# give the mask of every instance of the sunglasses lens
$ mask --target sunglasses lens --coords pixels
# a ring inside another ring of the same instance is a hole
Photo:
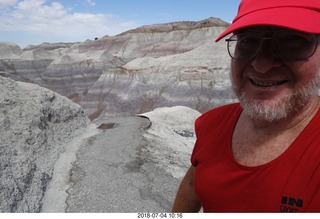
[[[252,59],[258,52],[261,46],[262,39],[259,37],[249,34],[243,33],[245,34],[241,34],[233,35],[228,41],[228,51],[231,57],[238,60],[243,60]]]
[[[230,37],[227,41],[228,52],[233,59],[240,60],[250,60],[254,58],[259,52],[262,47],[264,40],[270,40],[272,48],[274,52],[278,57],[284,61],[296,61],[306,59],[313,55],[317,47],[317,39],[316,35],[312,34],[302,33],[294,31],[280,31],[274,33],[271,38],[263,37],[262,34],[256,33],[244,33],[236,34]]]
[[[296,32],[283,31],[281,32],[277,32],[274,36],[274,50],[278,56],[287,61],[296,61],[306,59],[313,55],[316,49],[317,45],[317,39],[315,35],[313,34],[308,34]]]

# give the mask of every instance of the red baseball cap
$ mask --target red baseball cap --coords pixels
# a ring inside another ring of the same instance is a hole
[[[262,25],[266,25],[277,26],[296,30],[309,33],[320,34],[320,0],[242,0],[239,6],[238,13],[232,23],[216,40],[217,42],[224,37],[229,34],[233,32],[242,28],[253,26]]]

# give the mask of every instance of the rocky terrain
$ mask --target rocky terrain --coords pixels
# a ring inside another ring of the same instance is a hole
[[[229,59],[225,51],[225,42],[214,43],[214,39],[228,24],[216,18],[210,18],[199,22],[182,22],[145,26],[114,36],[106,36],[97,40],[88,40],[84,42],[32,45],[22,49],[13,43],[0,43],[0,119],[1,123],[0,150],[0,212],[169,212],[178,186],[185,171],[190,164],[189,160],[195,140],[193,122],[200,114],[211,108],[234,100],[229,81]]]
[[[234,101],[228,80],[229,68],[229,59],[225,50],[225,42],[215,43],[214,40],[217,36],[229,24],[213,17],[199,22],[178,22],[146,26],[125,32],[116,36],[106,36],[97,40],[89,40],[78,43],[61,43],[51,44],[45,43],[35,46],[29,46],[23,49],[13,44],[0,44],[0,75],[20,81],[35,83],[54,91],[68,98],[81,105],[91,120],[98,119],[104,116],[119,116],[147,112],[159,107],[180,105],[187,106],[202,112],[226,102]]]
[[[187,107],[158,108],[154,111],[139,115],[122,117],[102,118],[97,123],[91,123],[81,107],[65,97],[46,89],[30,83],[18,82],[0,76],[0,119],[1,123],[0,150],[0,213],[13,212],[44,212],[53,213],[76,212],[108,213],[161,212],[169,212],[171,208],[179,183],[189,165],[189,160],[195,139],[193,128],[194,121],[201,113]]]
[[[59,156],[66,148],[68,144],[76,137],[84,134],[86,128],[90,126],[90,121],[86,116],[82,108],[69,100],[49,90],[45,89],[33,84],[17,82],[1,77],[0,78],[0,119],[1,123],[0,130],[1,135],[0,138],[0,195],[1,199],[0,212],[40,212],[42,205],[42,200],[46,191],[48,183],[52,179],[53,167]]]

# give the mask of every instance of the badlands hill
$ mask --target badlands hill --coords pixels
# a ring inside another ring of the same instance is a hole
[[[179,183],[190,163],[189,159],[195,139],[193,127],[194,120],[203,112],[215,106],[234,101],[228,80],[229,75],[229,59],[225,51],[224,42],[214,44],[214,39],[228,24],[218,19],[212,18],[197,22],[179,22],[146,26],[114,36],[106,36],[101,39],[75,43],[66,43],[44,44],[22,48],[12,43],[0,43],[0,119],[1,123],[0,150],[0,212],[169,212]]]
[[[229,58],[225,50],[225,42],[215,43],[214,40],[229,24],[215,17],[196,22],[175,22],[171,23],[145,26],[125,32],[116,36],[106,36],[100,39],[76,43],[62,43],[50,44],[46,43],[21,49],[16,44],[0,43],[0,75],[19,81],[34,83],[47,88],[67,97],[82,106],[91,120],[99,119],[105,116],[121,116],[147,112],[159,107],[182,105],[192,108],[200,112],[204,112],[211,108],[234,100],[228,80],[229,68]]]
[[[0,76],[0,119],[1,123],[0,150],[0,213],[11,212],[51,212],[55,213],[64,212],[166,212],[170,211],[177,188],[182,177],[189,165],[189,158],[195,139],[193,128],[193,122],[201,113],[186,107],[160,108],[148,113],[137,116],[104,118],[97,123],[91,123],[81,107],[70,100],[45,88],[30,83],[18,82]]]

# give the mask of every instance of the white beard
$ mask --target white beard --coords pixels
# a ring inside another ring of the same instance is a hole
[[[248,99],[243,91],[239,91],[238,98],[243,108],[244,112],[248,115],[253,119],[258,120],[263,120],[269,122],[276,122],[286,118],[294,113],[299,111],[308,104],[311,99],[318,95],[318,91],[320,82],[320,74],[318,74],[317,77],[304,87],[297,89],[292,93],[285,96],[280,100],[256,100]]]

